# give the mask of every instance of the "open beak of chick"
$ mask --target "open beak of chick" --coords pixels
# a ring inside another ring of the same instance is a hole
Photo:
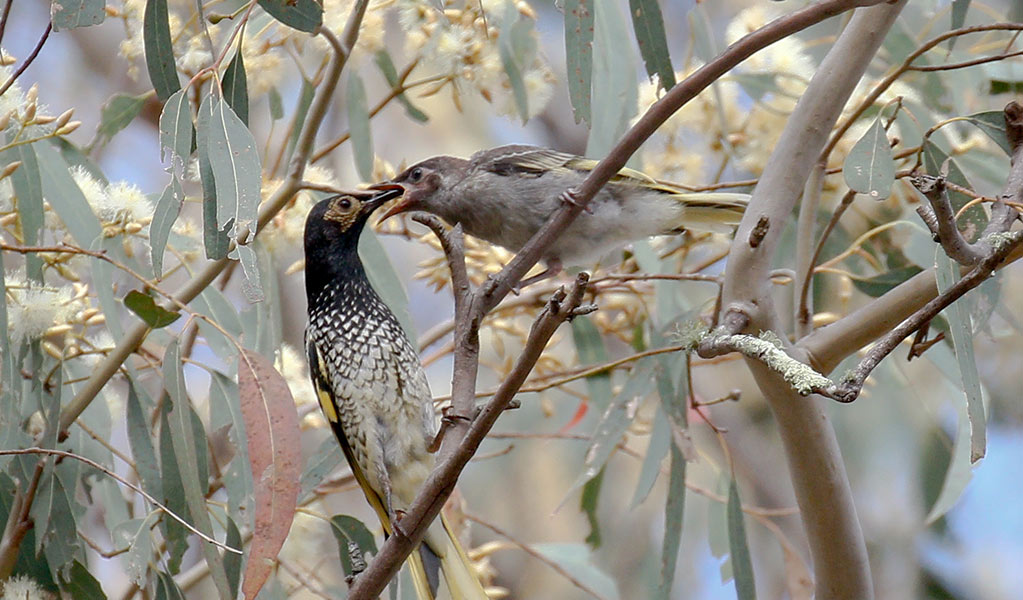
[[[403,197],[389,209],[379,218],[378,223],[383,221],[392,216],[414,209],[416,203],[414,197],[408,193],[404,185],[398,183],[388,182],[383,182],[371,185],[368,189],[378,191],[385,192],[389,191],[394,192],[399,191],[403,193]]]

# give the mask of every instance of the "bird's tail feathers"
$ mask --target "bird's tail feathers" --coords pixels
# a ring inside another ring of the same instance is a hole
[[[447,519],[442,514],[440,518],[445,534],[444,538],[446,547],[441,558],[441,571],[453,600],[487,600],[488,598],[465,551],[459,542]]]
[[[729,233],[741,220],[750,199],[750,194],[720,192],[702,193],[673,193],[673,198],[680,202],[683,207],[679,214],[678,222],[676,226],[681,229],[689,229],[722,233]]]
[[[425,544],[421,544],[419,552],[412,552],[406,560],[410,573],[417,600],[435,600],[438,584],[436,571],[438,558]],[[433,574],[432,579],[428,574],[426,562],[433,562],[431,567]],[[430,556],[432,560],[428,559],[425,555]]]

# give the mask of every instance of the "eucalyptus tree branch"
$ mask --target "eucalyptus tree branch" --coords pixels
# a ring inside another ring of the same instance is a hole
[[[48,22],[46,29],[29,55],[4,84],[0,88],[0,95],[3,95],[25,71],[37,57],[52,31],[52,22]],[[9,2],[4,13],[4,22],[6,22],[7,13],[6,10],[9,10],[10,4]]]
[[[741,311],[747,320],[735,318],[722,324],[721,335],[780,330],[778,316],[773,308],[768,276],[784,223],[789,218],[843,108],[905,3],[899,2],[857,10],[816,71],[790,117],[766,165],[732,245],[723,289],[722,304],[728,312]],[[754,358],[745,360],[772,409],[781,435],[813,562],[818,596],[833,599],[870,599],[873,595],[868,559],[851,492],[834,432],[816,397],[801,397],[780,374]]]
[[[949,257],[964,266],[974,266],[985,257],[985,250],[990,250],[985,243],[979,242],[975,245],[966,240],[957,227],[956,216],[949,197],[945,183],[945,173],[940,176],[918,175],[910,178],[910,182],[927,200],[931,207],[921,205],[917,208],[917,212],[931,231],[934,237]],[[986,248],[978,248],[981,244]]]
[[[514,367],[491,399],[471,422],[464,438],[457,440],[452,436],[445,437],[445,443],[452,441],[458,442],[452,452],[440,461],[420,490],[392,536],[387,539],[369,566],[354,582],[349,591],[349,600],[371,600],[377,598],[396,573],[405,559],[421,540],[426,529],[437,515],[454,487],[459,475],[494,425],[502,412],[507,408],[535,365],[550,338],[561,323],[577,315],[592,311],[593,307],[580,306],[588,278],[585,273],[581,273],[567,293],[561,288],[550,298],[545,309],[534,323],[524,347]]]
[[[335,53],[320,89],[309,110],[305,125],[299,137],[288,174],[274,193],[260,206],[256,230],[257,235],[287,203],[299,189],[306,164],[310,156],[317,132],[326,114],[349,55],[349,50],[354,44],[368,0],[358,0],[353,8],[346,26],[343,45],[329,30],[321,27],[318,32],[328,40]],[[102,362],[98,364],[93,373],[69,404],[62,410],[59,425],[60,431],[65,431],[88,406],[128,357],[139,347],[150,331],[147,325],[139,323],[129,330]],[[227,257],[209,263],[187,283],[180,290],[174,297],[175,302],[164,303],[165,309],[176,310],[175,303],[187,304],[196,298],[231,262]],[[240,239],[241,244],[248,240]]]

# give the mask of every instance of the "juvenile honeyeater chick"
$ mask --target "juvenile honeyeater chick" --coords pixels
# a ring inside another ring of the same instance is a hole
[[[461,224],[466,233],[517,252],[537,232],[564,200],[564,192],[579,187],[598,161],[538,147],[525,145],[508,145],[477,152],[468,159],[446,156],[433,157],[411,166],[391,181],[373,185],[372,190],[404,190],[404,198],[384,214],[383,219],[405,211],[420,210],[432,213],[453,224]],[[633,169],[622,169],[596,194],[587,207],[546,251],[543,258],[552,276],[564,266],[592,264],[607,252],[633,241],[656,235],[679,233],[689,229],[720,232],[727,232],[740,221],[749,198],[746,194],[724,193],[692,193],[673,185],[661,182]]]
[[[395,191],[345,193],[322,200],[312,208],[305,225],[306,285],[309,321],[305,338],[312,379],[323,413],[329,422],[358,483],[381,522],[386,535],[393,531],[393,524],[408,509],[434,466],[434,455],[427,450],[437,431],[430,389],[418,355],[393,314],[370,285],[358,253],[358,240],[371,212],[400,193]],[[431,524],[418,550],[407,559],[419,600],[434,600],[439,586],[438,567],[454,600],[487,598],[464,552],[443,516]]]

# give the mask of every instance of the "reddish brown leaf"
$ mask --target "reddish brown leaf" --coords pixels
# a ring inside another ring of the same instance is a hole
[[[284,379],[266,358],[252,351],[242,350],[239,360],[239,382],[241,409],[246,429],[249,460],[253,479],[255,524],[242,589],[245,599],[255,598],[269,575],[288,534],[296,508],[302,464],[299,439],[300,433],[296,408],[292,396]]]

